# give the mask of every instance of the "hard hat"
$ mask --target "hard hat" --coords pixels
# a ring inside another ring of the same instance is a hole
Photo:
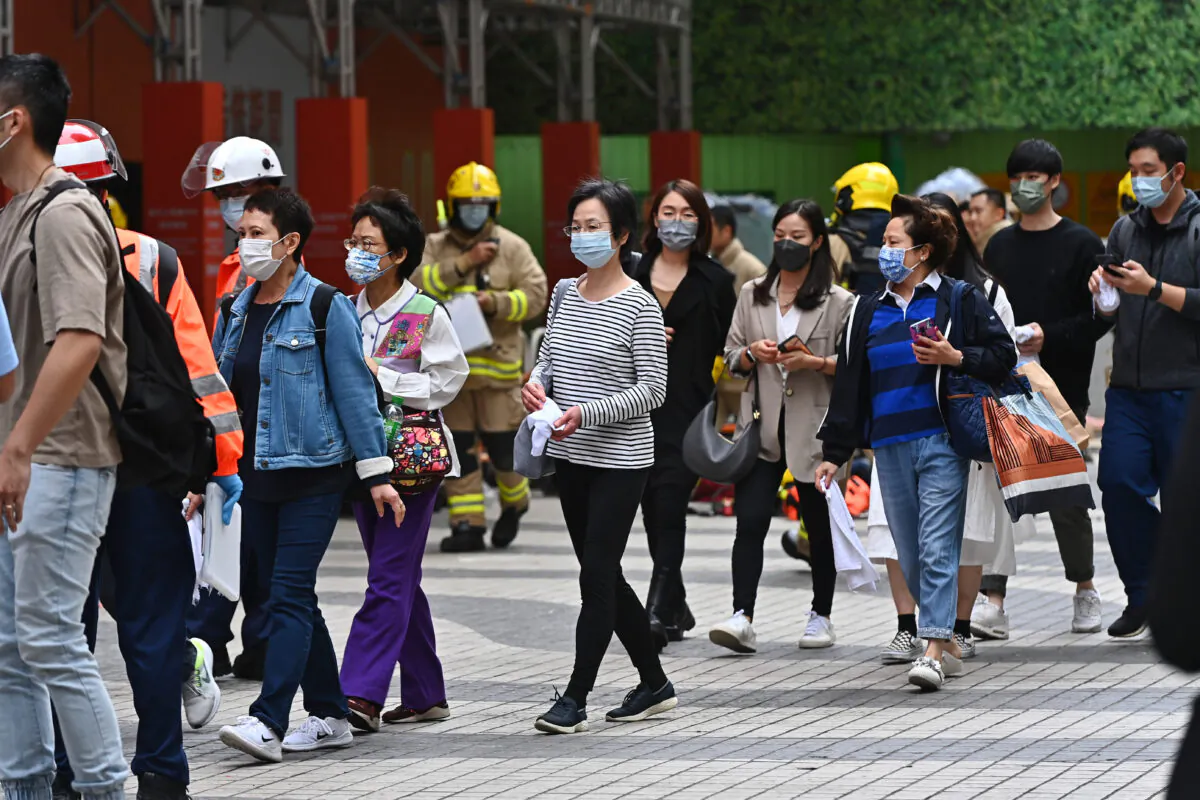
[[[263,141],[247,137],[238,136],[223,142],[210,142],[200,146],[182,175],[181,186],[185,197],[192,198],[204,191],[235,184],[245,184],[264,179],[281,179],[285,176],[275,151]]]
[[[898,182],[888,167],[880,162],[867,162],[855,166],[842,175],[834,185],[835,207],[840,214],[844,215],[852,211],[867,209],[891,210],[891,200],[899,191]]]
[[[1132,188],[1132,179],[1131,172],[1127,172],[1120,182],[1118,188],[1118,211],[1119,215],[1125,215],[1130,213],[1137,208],[1138,204]]]
[[[473,161],[455,170],[450,178],[447,187],[447,196],[452,201],[479,199],[499,202],[501,195],[500,185],[494,171]]]
[[[121,229],[128,229],[128,218],[121,205],[114,195],[108,193],[105,200],[109,213],[115,227]]]
[[[94,122],[76,119],[65,122],[54,157],[55,164],[86,182],[106,180],[116,176],[126,180],[127,174],[115,143],[108,131]]]

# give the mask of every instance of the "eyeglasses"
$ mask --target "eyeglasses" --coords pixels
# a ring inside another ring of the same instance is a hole
[[[361,240],[361,242],[352,238],[348,238],[343,241],[344,248],[348,251],[359,248],[367,252],[374,252],[375,248],[385,246],[383,243],[378,243],[368,239]]]
[[[690,210],[684,210],[681,214],[677,214],[673,209],[661,209],[659,215],[659,220],[672,220],[679,219],[685,222],[692,223],[696,223],[699,219],[697,215]]]
[[[574,225],[570,225],[563,228],[563,232],[568,238],[576,234],[583,233],[594,233],[604,230],[604,226],[611,226],[611,222],[594,220],[589,220],[582,226]]]

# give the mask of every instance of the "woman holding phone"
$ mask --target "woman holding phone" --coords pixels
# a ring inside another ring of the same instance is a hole
[[[736,376],[752,378],[740,404],[739,430],[752,423],[755,414],[754,399],[757,395],[761,417],[761,451],[750,473],[736,484],[736,535],[732,554],[733,616],[710,630],[711,642],[740,653],[756,653],[756,635],[752,627],[758,586],[763,566],[763,546],[770,524],[776,494],[785,470],[797,476],[812,475],[821,459],[814,446],[816,432],[827,409],[838,363],[836,345],[853,305],[854,296],[834,283],[835,270],[823,211],[815,201],[798,198],[780,207],[774,218],[774,255],[766,275],[743,285],[725,345],[725,365]],[[836,576],[828,511],[825,499],[814,484],[797,481],[802,516],[809,535],[812,556],[813,600],[808,622],[798,645],[802,648],[830,647],[836,640],[831,615]]]
[[[1007,330],[981,291],[969,283],[962,298],[962,350],[955,348],[941,333],[949,331],[950,299],[957,280],[941,275],[956,248],[958,233],[953,216],[923,198],[896,195],[879,257],[881,272],[888,281],[884,291],[859,299],[845,334],[830,409],[819,432],[824,460],[814,472],[817,483],[829,482],[858,447],[874,449],[887,516],[909,590],[920,606],[918,635],[928,643],[924,655],[914,661],[908,681],[929,691],[942,687],[946,676],[961,673],[963,651],[953,639],[969,462],[952,449],[942,410],[945,366],[995,385],[1006,378],[1018,358]],[[936,327],[925,328],[934,338],[915,335],[914,325],[928,317]]]

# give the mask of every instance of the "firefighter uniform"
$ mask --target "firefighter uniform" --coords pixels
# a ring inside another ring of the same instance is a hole
[[[422,265],[412,278],[421,289],[443,302],[460,293],[484,293],[484,308],[494,344],[467,354],[471,373],[460,395],[444,410],[444,419],[453,434],[462,468],[462,477],[444,482],[454,540],[465,536],[475,543],[469,548],[457,548],[443,541],[443,549],[480,549],[486,525],[481,466],[475,453],[477,441],[481,441],[496,472],[503,518],[507,514],[512,536],[516,533],[516,518],[529,507],[529,481],[513,470],[513,440],[524,415],[520,394],[524,375],[524,338],[521,324],[545,311],[547,296],[546,276],[526,240],[490,220],[477,232],[472,234],[455,225],[428,237]],[[467,254],[479,241],[498,240],[498,250],[490,263],[475,267]],[[495,536],[492,543],[505,547],[512,539],[508,536]],[[452,178],[451,200],[456,197]]]

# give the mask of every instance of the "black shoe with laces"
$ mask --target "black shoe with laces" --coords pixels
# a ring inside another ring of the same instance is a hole
[[[548,712],[538,717],[535,723],[535,728],[540,731],[555,734],[570,734],[588,731],[587,714],[585,709],[580,709],[576,701],[569,697],[560,695],[556,692],[555,703]]]
[[[674,709],[677,705],[677,697],[672,683],[668,681],[663,687],[656,691],[651,690],[644,682],[627,694],[621,707],[612,710],[605,716],[608,722],[631,722],[643,720],[653,715]]]
[[[52,800],[81,800],[81,795],[73,790],[71,786],[71,779],[68,775],[61,773],[56,774],[52,787]]]
[[[514,541],[518,534],[520,520],[527,512],[529,508],[519,509],[510,507],[504,509],[493,528],[491,540],[494,547],[500,549],[506,548]]]
[[[138,777],[138,785],[137,800],[191,800],[185,785],[166,777],[151,773],[145,773]]]
[[[1121,615],[1108,629],[1108,634],[1115,638],[1131,638],[1139,635],[1147,628],[1147,615],[1144,608],[1127,607]]]

